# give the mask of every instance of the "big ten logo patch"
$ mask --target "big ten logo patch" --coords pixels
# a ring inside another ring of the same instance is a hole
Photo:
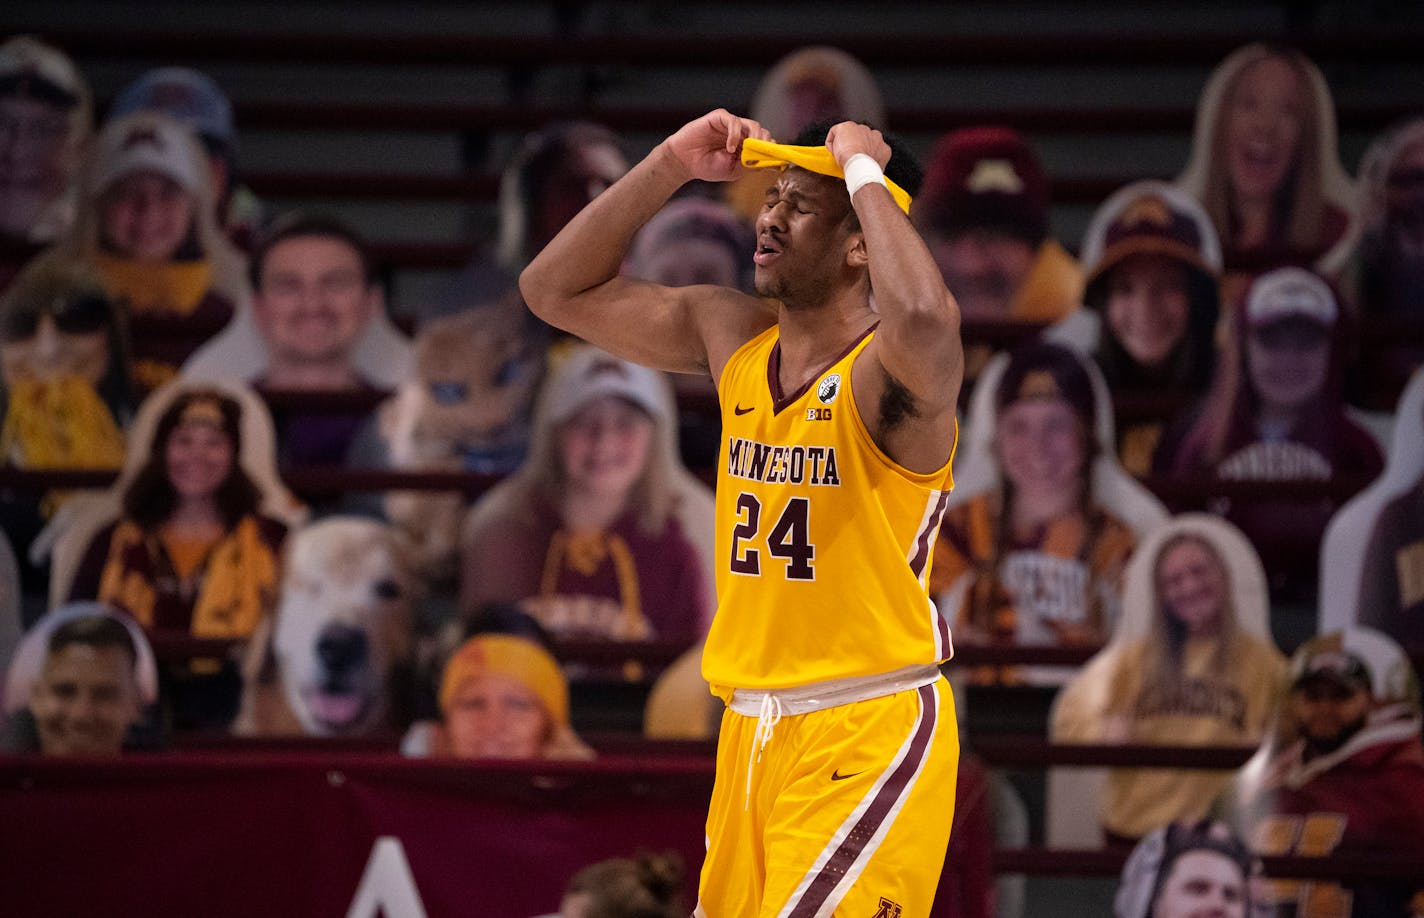
[[[902,911],[902,907],[898,904],[887,898],[881,897],[879,901],[879,907],[871,918],[900,918]]]
[[[1324,857],[1330,855],[1339,844],[1345,830],[1345,817],[1337,813],[1321,812],[1302,817],[1293,815],[1274,815],[1267,818],[1258,826],[1254,836],[1255,849],[1262,855],[1294,855],[1306,857]],[[1335,884],[1294,880],[1274,880],[1267,883],[1273,906],[1288,909],[1294,903],[1295,914],[1312,918],[1348,918],[1352,910],[1352,893]]]
[[[806,421],[825,421],[832,420],[832,416],[833,409],[826,407],[809,407],[806,412]]]
[[[842,380],[840,374],[829,374],[820,381],[817,390],[818,400],[824,405],[829,405],[835,402],[840,392]]]

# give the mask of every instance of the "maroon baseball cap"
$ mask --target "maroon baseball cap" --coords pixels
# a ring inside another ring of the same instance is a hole
[[[1048,181],[1038,158],[1021,134],[1007,127],[987,126],[962,129],[943,136],[934,146],[915,208],[915,216],[923,227],[949,235],[976,229],[988,229],[1019,237],[1036,245],[1048,236],[1049,206]]]
[[[1096,399],[1091,378],[1081,359],[1069,349],[1053,343],[1039,341],[1022,346],[1013,352],[1000,380],[995,396],[995,406],[1000,411],[1018,401],[1039,398],[1048,399],[1061,398],[1067,401],[1089,431],[1094,429],[1096,422]]]

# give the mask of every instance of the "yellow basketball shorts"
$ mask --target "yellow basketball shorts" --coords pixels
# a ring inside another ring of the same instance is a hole
[[[757,734],[758,718],[726,710],[719,734],[716,777],[707,824],[708,848],[701,875],[696,918],[806,918],[831,915],[852,918],[924,918],[930,911],[942,868],[953,817],[959,746],[951,687],[942,677],[927,686],[779,719],[763,747]]]

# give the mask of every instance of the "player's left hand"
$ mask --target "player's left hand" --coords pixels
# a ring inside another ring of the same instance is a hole
[[[891,152],[880,131],[852,121],[845,121],[837,124],[831,128],[826,137],[826,146],[836,160],[837,164],[843,168],[848,160],[856,154],[863,153],[872,157],[883,170],[890,158]]]

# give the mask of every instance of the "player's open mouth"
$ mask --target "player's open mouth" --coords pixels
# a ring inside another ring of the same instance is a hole
[[[763,234],[758,241],[758,245],[753,257],[754,263],[759,266],[763,266],[769,263],[782,253],[782,247],[770,234]]]

